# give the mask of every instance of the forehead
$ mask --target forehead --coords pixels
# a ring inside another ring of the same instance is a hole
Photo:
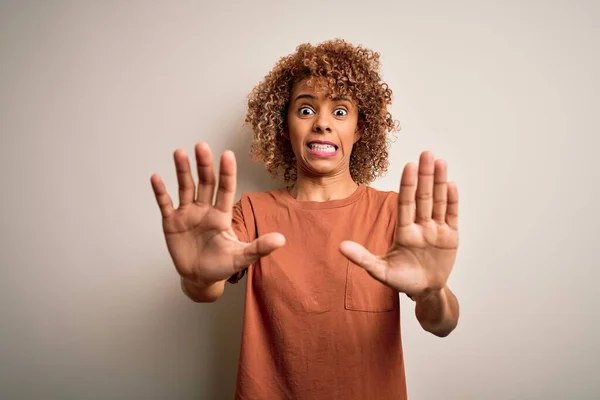
[[[352,100],[352,96],[348,93],[341,93],[338,91],[331,91],[328,80],[322,77],[309,77],[301,80],[294,84],[291,94],[292,100],[296,98],[299,94],[310,94],[316,97],[322,97],[333,98],[342,96]]]

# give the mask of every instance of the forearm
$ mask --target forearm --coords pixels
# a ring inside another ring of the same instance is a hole
[[[182,290],[189,298],[195,302],[199,302],[203,303],[208,302],[214,302],[220,298],[223,293],[226,280],[216,282],[212,284],[204,286],[183,278],[181,278],[181,284]]]
[[[459,315],[459,305],[456,297],[446,285],[444,288],[439,291],[431,292],[422,296],[415,298],[416,303],[415,314],[423,329],[437,336],[442,337],[448,336],[457,326]]]

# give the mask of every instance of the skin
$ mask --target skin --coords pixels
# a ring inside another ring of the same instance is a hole
[[[358,186],[352,179],[350,172],[350,157],[353,145],[360,139],[361,133],[358,128],[358,110],[355,103],[348,97],[329,96],[326,92],[315,90],[307,84],[307,80],[303,80],[294,86],[291,96],[291,100],[287,111],[287,124],[288,130],[284,133],[290,141],[297,163],[298,177],[290,193],[300,201],[324,201],[345,198],[355,191]],[[310,154],[307,144],[313,140],[320,140],[329,141],[339,146],[336,156],[328,158],[318,157]]]
[[[375,279],[416,301],[415,314],[423,329],[437,336],[446,336],[456,328],[459,316],[459,302],[446,284],[455,262],[458,245],[458,192],[455,184],[447,180],[447,164],[429,151],[423,151],[418,164],[408,163],[403,170],[398,199],[398,217],[395,238],[385,255],[374,255],[358,243],[347,241],[340,243],[339,250],[345,257],[363,268]],[[162,180],[157,174],[152,175],[151,183],[161,214],[167,247],[182,281],[184,292],[195,302],[214,302],[222,295],[226,279],[284,245],[286,240],[280,233],[269,233],[249,243],[239,241],[231,227],[232,211],[236,189],[236,164],[234,155],[230,150],[221,155],[218,185],[215,178],[211,150],[204,142],[195,146],[198,186],[194,184],[188,157],[182,149],[175,150],[174,157],[179,187],[179,206],[175,208]],[[352,179],[349,168],[352,147],[361,137],[358,121],[358,109],[353,99],[337,97],[311,87],[301,80],[293,89],[288,110],[286,137],[290,140],[297,162],[298,178],[289,193],[300,201],[325,201],[346,198],[359,187]],[[325,158],[311,155],[306,145],[312,140],[327,140],[339,146],[335,157]],[[217,188],[216,201],[211,201]]]
[[[406,165],[402,175],[398,201],[398,222],[393,244],[385,255],[375,256],[358,243],[348,241],[342,242],[339,247],[340,252],[354,263],[364,268],[374,278],[400,292],[405,293],[416,301],[416,317],[424,329],[438,336],[446,336],[457,326],[459,314],[458,301],[446,284],[456,258],[458,243],[458,194],[456,186],[447,180],[447,166],[444,160],[436,160],[433,152],[425,151],[420,155],[419,166],[412,163]],[[349,167],[352,148],[361,135],[358,125],[358,109],[352,98],[341,98],[310,87],[305,79],[296,84],[292,92],[287,121],[288,129],[287,135],[297,160],[298,178],[290,193],[300,201],[323,201],[344,198],[350,195],[357,187],[350,174]],[[314,139],[331,141],[340,147],[335,157],[329,158],[315,157],[308,152],[307,143]]]
[[[385,255],[375,256],[358,243],[347,241],[340,243],[340,250],[346,257],[367,270],[371,276],[401,293],[405,293],[416,301],[416,317],[424,329],[440,337],[446,336],[454,330],[458,322],[459,314],[459,305],[456,297],[447,286],[447,281],[455,262],[458,245],[458,192],[455,184],[447,181],[447,166],[443,160],[435,160],[433,153],[428,150],[421,154],[418,166],[413,163],[406,164],[402,175],[398,200],[398,218],[395,236],[392,244]]]
[[[195,302],[214,302],[222,295],[226,280],[252,263],[284,245],[286,239],[279,233],[270,233],[262,236],[250,243],[239,241],[232,228],[232,214],[237,181],[235,155],[229,150],[221,155],[218,186],[215,177],[211,150],[206,143],[198,143],[195,147],[196,164],[199,180],[196,188],[191,173],[191,169],[188,157],[183,149],[178,149],[173,153],[179,189],[179,204],[176,209],[172,200],[166,190],[164,182],[158,174],[151,175],[151,184],[161,213],[163,230],[168,250],[176,269],[180,276],[183,290]],[[216,201],[211,200],[217,188]]]

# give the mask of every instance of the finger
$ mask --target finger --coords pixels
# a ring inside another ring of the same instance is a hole
[[[420,155],[418,180],[416,194],[416,210],[417,220],[424,221],[429,221],[432,215],[433,201],[434,166],[434,157],[433,153],[429,151],[425,151]]]
[[[227,151],[222,154],[221,158],[219,176],[219,181],[215,206],[218,209],[224,212],[232,212],[236,189],[236,161],[234,153],[230,151]]]
[[[191,174],[189,161],[186,154],[183,150],[179,149],[175,151],[174,156],[175,163],[179,188],[179,207],[184,206],[194,201],[194,182]]]
[[[453,182],[448,182],[448,201],[446,217],[446,223],[453,229],[458,229],[458,190],[456,184]]]
[[[398,226],[403,227],[415,223],[415,199],[417,179],[417,166],[413,163],[408,163],[403,170],[398,198]]]
[[[268,255],[279,248],[285,245],[286,241],[284,236],[279,233],[269,233],[261,236],[245,246],[241,250],[234,258],[234,266],[236,271],[240,271],[257,261],[260,258]]]
[[[340,243],[339,248],[340,252],[353,263],[363,268],[373,277],[383,283],[387,282],[387,265],[378,257],[369,252],[364,246],[352,241],[344,241]]]
[[[440,223],[445,223],[446,212],[447,208],[447,194],[448,190],[447,179],[447,164],[442,160],[436,160],[435,163],[434,182],[433,199],[433,219]]]
[[[166,190],[164,183],[159,175],[153,174],[151,177],[151,183],[156,200],[161,212],[162,218],[167,218],[171,215],[174,210],[172,201]]]
[[[212,153],[209,146],[205,143],[200,143],[195,146],[195,153],[198,177],[198,183],[196,201],[203,204],[212,205],[215,187],[215,175],[213,165],[213,160]]]

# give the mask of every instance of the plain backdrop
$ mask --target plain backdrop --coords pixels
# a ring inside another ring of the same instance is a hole
[[[239,165],[238,193],[279,187],[247,154],[252,132],[243,124],[247,94],[266,75],[279,58],[293,52],[298,44],[339,38],[380,51],[384,78],[394,91],[393,115],[403,125],[390,149],[390,172],[371,185],[382,190],[397,190],[403,165],[427,148],[448,162],[450,177],[459,187],[461,243],[457,263],[448,283],[462,304],[459,328],[442,340],[421,330],[414,316],[414,303],[403,299],[401,309],[408,390],[410,399],[597,399],[600,395],[599,259],[599,137],[600,5],[593,1],[367,1],[82,1],[2,1],[0,8],[0,399],[224,399],[233,397],[245,285],[228,285],[224,297],[214,304],[195,304],[184,297],[164,243],[158,210],[148,181],[152,173],[160,173],[173,196],[177,189],[172,154],[177,147],[191,152],[196,141],[207,141],[217,156],[226,149],[235,150]]]

